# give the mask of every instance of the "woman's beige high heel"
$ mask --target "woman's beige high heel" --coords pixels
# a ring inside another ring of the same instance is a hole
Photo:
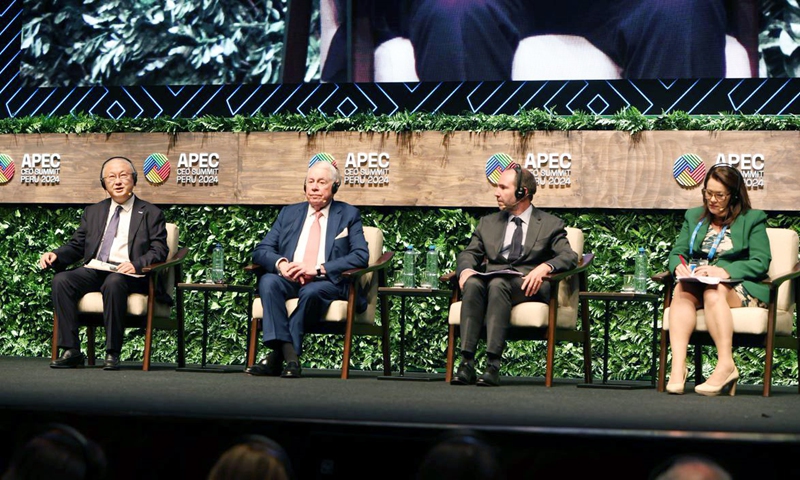
[[[710,385],[708,381],[695,387],[695,392],[701,395],[708,396],[718,396],[726,387],[730,386],[729,393],[730,396],[734,396],[739,377],[738,369],[735,368],[721,385]]]
[[[680,395],[684,393],[684,387],[686,380],[688,376],[688,369],[686,366],[684,369],[684,374],[682,379],[680,383],[676,382],[674,384],[671,380],[666,386],[666,390],[669,394],[673,394]]]

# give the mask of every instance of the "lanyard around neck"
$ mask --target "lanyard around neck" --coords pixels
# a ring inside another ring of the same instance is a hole
[[[716,237],[708,254],[708,260],[711,260],[714,256],[718,247],[721,242],[728,227],[729,226],[725,225],[720,232]],[[704,223],[704,219],[697,224],[694,230],[690,242],[689,247],[689,251],[690,259],[693,255],[693,244],[694,244],[699,230]]]

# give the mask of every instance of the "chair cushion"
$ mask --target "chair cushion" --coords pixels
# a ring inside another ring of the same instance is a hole
[[[347,318],[347,301],[343,300],[335,300],[330,306],[323,320],[329,322],[345,322]],[[364,312],[360,313],[356,313],[355,323],[371,324],[375,324],[375,314],[369,315],[369,308]],[[263,318],[263,306],[260,298],[254,298],[252,306],[252,317],[259,319]],[[297,297],[286,301],[286,308],[289,315],[296,309],[298,301]]]
[[[92,292],[83,296],[78,304],[78,311],[84,313],[102,315],[103,309],[102,294],[99,292]],[[156,302],[154,310],[154,327],[159,328],[172,329],[176,328],[176,322],[172,321],[170,316],[171,310],[170,306],[160,302]],[[147,306],[148,296],[141,294],[130,294],[128,298],[128,305],[127,307],[128,315],[143,317],[147,315]]]
[[[527,302],[518,305],[512,308],[511,319],[511,325],[517,327],[546,327],[549,322],[549,305],[539,302]],[[567,329],[575,329],[577,325],[577,309],[567,305],[559,308],[557,319],[557,327]],[[451,325],[460,325],[461,309],[461,301],[451,304],[449,313],[448,322]]]
[[[746,307],[744,308],[735,308],[731,309],[733,320],[734,333],[755,334],[767,334],[767,319],[768,313],[767,309],[752,307]],[[776,335],[791,335],[793,322],[793,312],[789,312],[779,309],[776,313]],[[707,328],[704,315],[704,310],[697,310],[697,323],[696,330],[701,331],[708,331]],[[667,308],[664,313],[663,326],[664,330],[669,330],[669,320],[670,308]]]

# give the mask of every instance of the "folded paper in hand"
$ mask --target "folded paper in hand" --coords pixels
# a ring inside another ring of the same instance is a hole
[[[106,271],[110,272],[119,273],[133,277],[138,278],[144,277],[144,275],[131,273],[127,273],[117,272],[117,266],[113,264],[100,261],[96,259],[92,259],[89,263],[85,264],[84,267],[102,271]]]
[[[701,283],[711,285],[716,285],[721,283],[725,284],[732,283],[737,283],[741,282],[741,279],[734,279],[717,277],[695,276],[680,276],[676,278],[678,281],[696,283]]]

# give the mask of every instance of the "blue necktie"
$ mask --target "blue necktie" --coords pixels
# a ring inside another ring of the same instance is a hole
[[[117,232],[119,221],[120,213],[122,209],[122,205],[118,205],[108,225],[97,257],[100,261],[104,262],[108,261],[112,244]]]
[[[522,255],[523,249],[522,240],[523,234],[522,219],[518,217],[514,217],[513,222],[517,225],[512,235],[511,244],[509,252],[508,259],[509,263],[512,263],[519,259]]]

